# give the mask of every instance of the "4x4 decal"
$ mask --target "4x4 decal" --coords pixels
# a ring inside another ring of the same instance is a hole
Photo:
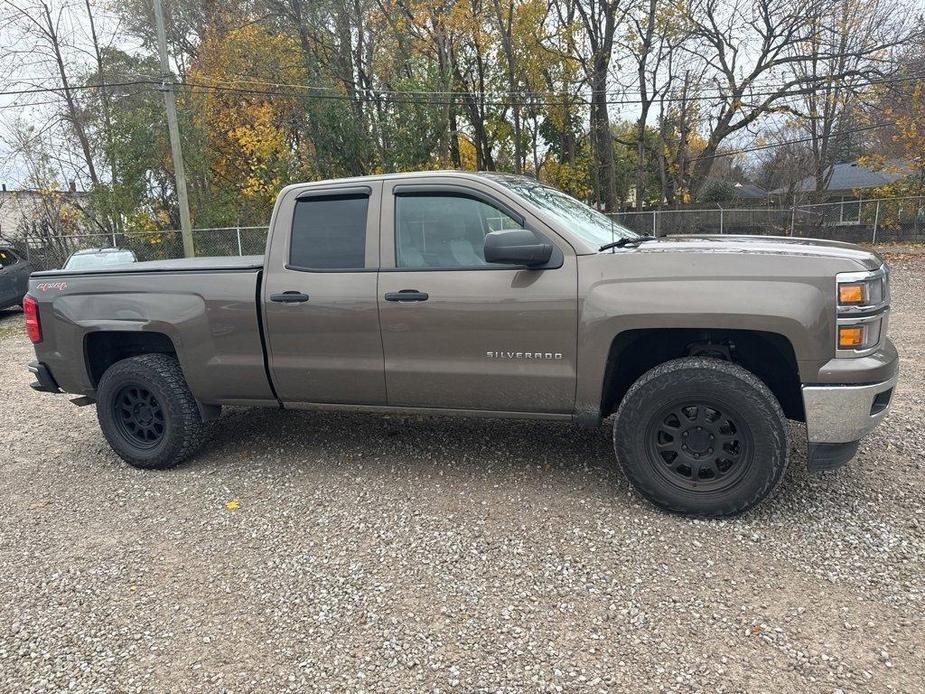
[[[45,292],[51,289],[58,290],[62,290],[67,289],[68,285],[67,281],[61,281],[57,282],[41,282],[36,285],[36,289],[40,291]]]

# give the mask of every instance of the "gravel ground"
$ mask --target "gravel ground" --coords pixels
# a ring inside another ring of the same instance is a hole
[[[18,312],[0,317],[0,688],[8,690],[144,690],[597,691],[629,689],[676,691],[923,691],[925,652],[921,644],[925,598],[924,428],[925,255],[895,255],[892,333],[903,355],[903,376],[892,412],[845,470],[814,477],[805,472],[804,431],[795,426],[791,468],[778,496],[744,517],[721,521],[691,520],[661,513],[636,496],[614,466],[606,428],[592,433],[549,423],[392,417],[244,410],[226,413],[216,424],[211,444],[194,460],[174,472],[140,472],[125,466],[104,444],[92,407],[76,408],[64,397],[32,393],[24,366],[32,355]]]

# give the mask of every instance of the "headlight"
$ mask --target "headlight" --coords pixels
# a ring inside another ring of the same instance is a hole
[[[850,357],[863,356],[876,350],[886,335],[889,303],[889,280],[888,271],[885,265],[876,271],[844,273],[838,274],[836,278],[837,327],[836,332],[836,355],[842,357]]]

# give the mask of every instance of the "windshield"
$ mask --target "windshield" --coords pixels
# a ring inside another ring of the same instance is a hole
[[[570,231],[576,234],[593,246],[600,246],[623,238],[636,240],[640,235],[612,220],[600,212],[559,190],[525,178],[500,176],[493,179],[527,200],[548,214]]]
[[[65,264],[64,269],[81,269],[91,267],[117,265],[136,262],[136,259],[132,251],[125,251],[81,254],[71,256]]]

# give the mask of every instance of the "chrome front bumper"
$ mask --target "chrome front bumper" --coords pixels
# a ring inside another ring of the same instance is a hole
[[[802,391],[806,420],[808,442],[812,444],[836,444],[856,442],[874,429],[888,412],[898,377],[898,372],[889,380],[875,384],[861,385],[803,385]]]

